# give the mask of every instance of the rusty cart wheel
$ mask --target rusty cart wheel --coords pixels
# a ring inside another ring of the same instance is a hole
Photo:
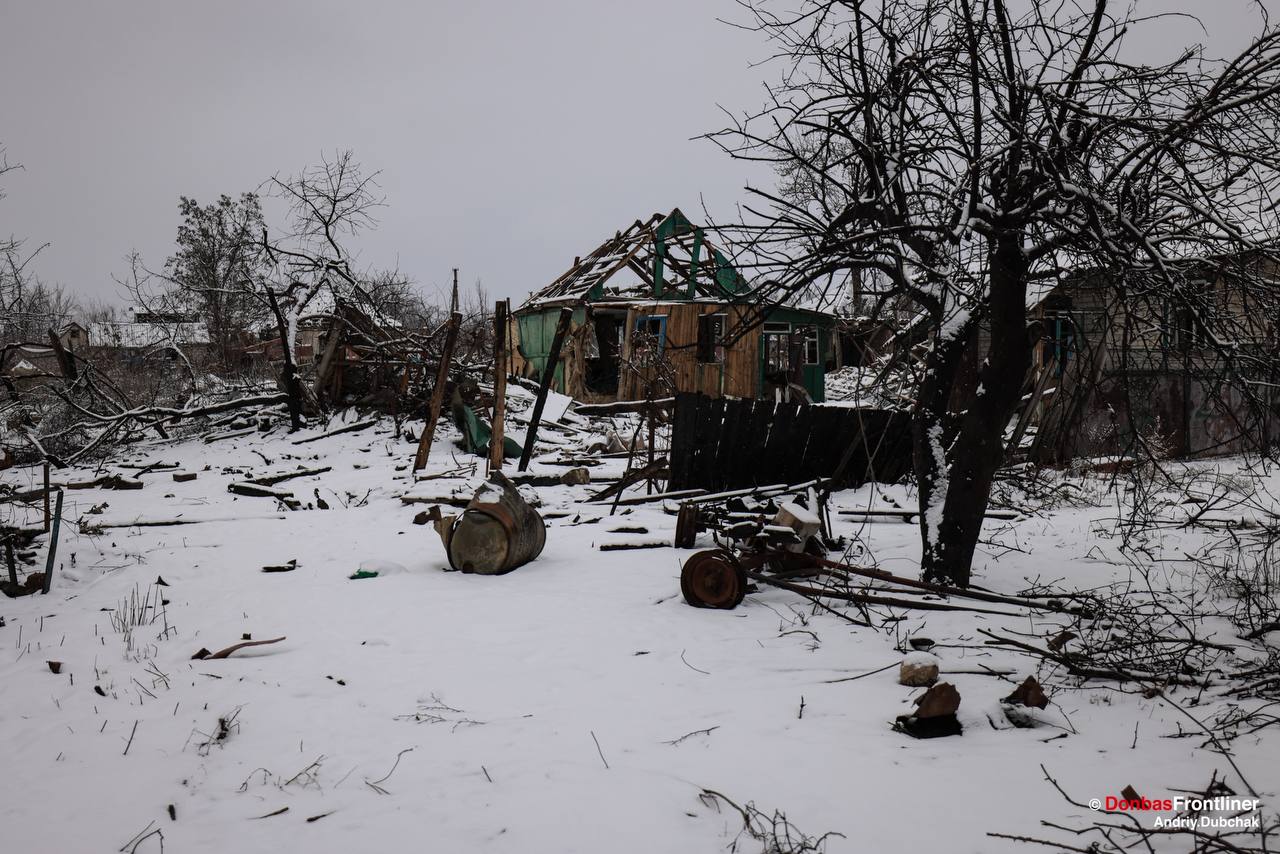
[[[681,590],[687,603],[695,607],[722,609],[733,609],[743,601],[747,588],[747,580],[744,570],[732,556],[721,549],[698,551],[685,562],[681,575]]]

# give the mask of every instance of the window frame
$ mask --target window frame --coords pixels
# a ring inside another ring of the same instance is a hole
[[[761,345],[762,367],[763,371],[766,375],[779,372],[789,373],[791,369],[790,358],[790,347],[791,337],[793,333],[792,324],[788,322],[765,322],[761,329]],[[785,344],[782,351],[785,357],[786,363],[780,366],[773,365],[770,360],[769,345],[771,338],[784,340]]]
[[[634,334],[639,333],[653,336],[657,342],[657,350],[656,355],[661,356],[664,352],[667,334],[668,315],[637,315],[632,331],[633,339],[631,348],[634,352],[635,346]],[[658,321],[658,331],[654,333],[644,328],[649,321]]]
[[[695,356],[697,364],[707,364],[712,365],[725,363],[727,354],[724,339],[727,326],[727,312],[709,312],[698,315],[698,323]],[[713,327],[710,341],[704,341],[704,331],[709,327]]]
[[[822,354],[820,330],[815,326],[809,328],[804,332],[803,345],[802,364],[806,366],[822,364]],[[813,351],[813,359],[810,358],[810,348],[811,344]]]

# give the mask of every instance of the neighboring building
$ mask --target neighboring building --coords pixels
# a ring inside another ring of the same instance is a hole
[[[155,352],[168,348],[179,347],[189,360],[197,361],[212,355],[214,349],[206,325],[195,317],[150,312],[129,307],[128,311],[129,319],[124,321],[104,320],[91,322],[88,328],[73,323],[64,328],[61,338],[66,348],[82,356],[90,353],[117,358],[129,362],[136,362]]]
[[[64,326],[58,335],[63,347],[69,352],[78,355],[84,355],[88,348],[88,330],[78,322],[72,321]]]
[[[51,382],[62,382],[62,369],[55,351],[52,347],[29,344],[8,346],[0,357],[0,386],[7,387],[11,385],[14,392],[22,391]]]
[[[825,371],[835,360],[834,317],[826,312],[762,302],[724,254],[709,243],[704,232],[677,209],[621,230],[514,311],[513,335],[513,371],[530,378],[539,377],[545,367],[561,308],[572,307],[573,319],[555,375],[554,388],[579,400],[593,402],[642,399],[649,385],[666,385],[666,392],[699,392],[715,397],[796,396],[822,402]]]
[[[1207,327],[1192,313],[1165,301],[1146,303],[1126,314],[1114,286],[1104,280],[1077,280],[1054,289],[1031,310],[1042,330],[1034,361],[1036,374],[1055,388],[1033,421],[1040,426],[1032,451],[1036,459],[1058,462],[1077,456],[1096,456],[1128,452],[1135,431],[1152,445],[1152,449],[1173,456],[1237,453],[1280,438],[1280,423],[1275,368],[1275,318],[1250,314],[1245,291],[1233,285],[1230,276],[1208,271],[1198,286],[1212,295],[1206,302]],[[1208,340],[1214,334],[1231,334],[1238,361],[1229,367]],[[1229,370],[1250,385],[1261,407],[1251,407],[1240,391],[1239,382],[1223,383]]]
[[[1249,292],[1232,273],[1232,263],[1221,263],[1191,277],[1188,287],[1201,306],[1194,313],[1164,297],[1164,289],[1131,285],[1124,291],[1105,273],[1078,274],[1029,298],[1028,321],[1039,326],[1032,369],[1027,379],[1029,440],[1022,443],[1031,458],[1044,462],[1062,462],[1075,457],[1107,456],[1131,452],[1135,431],[1157,451],[1172,456],[1237,453],[1280,438],[1280,414],[1276,367],[1276,320],[1252,305]],[[1239,390],[1239,382],[1223,383],[1228,372],[1245,381],[1263,406],[1251,408]],[[1228,366],[1210,340],[1229,336],[1234,363]]]

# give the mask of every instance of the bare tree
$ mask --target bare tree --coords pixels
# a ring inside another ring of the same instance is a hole
[[[290,230],[278,239],[271,239],[264,227],[261,243],[272,265],[259,293],[269,307],[281,344],[283,364],[281,381],[288,398],[293,429],[299,429],[307,390],[301,381],[295,355],[300,320],[315,314],[317,299],[325,295],[336,298],[357,295],[370,302],[368,283],[355,270],[344,241],[377,224],[373,212],[384,203],[377,191],[377,173],[366,174],[350,151],[342,151],[291,177],[273,177],[269,183],[272,192],[290,204]]]
[[[1249,293],[1255,316],[1276,316],[1277,290],[1271,279],[1280,170],[1275,138],[1280,106],[1280,32],[1265,23],[1256,39],[1235,58],[1219,62],[1192,46],[1155,65],[1128,61],[1123,45],[1141,31],[1162,44],[1162,20],[1096,0],[1080,4],[1010,4],[1004,0],[808,0],[791,12],[767,2],[742,1],[757,28],[769,38],[786,70],[764,109],[711,136],[734,157],[772,163],[783,178],[779,191],[752,190],[759,202],[736,228],[755,264],[785,292],[857,287],[861,299],[882,307],[910,307],[916,317],[909,340],[929,343],[912,422],[925,577],[966,585],[994,475],[1004,458],[1003,434],[1017,406],[1033,353],[1027,311],[1038,291],[1083,271],[1121,282],[1122,309],[1133,294],[1153,295],[1188,312],[1225,364],[1224,377],[1257,399],[1246,378],[1267,366],[1270,355],[1242,345],[1259,337],[1246,320],[1225,330],[1204,314],[1204,273],[1234,261],[1231,281]]]
[[[25,240],[12,235],[0,239],[0,341],[7,342],[42,339],[50,327],[59,325],[67,320],[74,303],[61,286],[49,286],[40,282],[30,270],[32,262],[49,244],[41,244],[33,250],[27,250]],[[0,146],[0,177],[22,169],[21,165],[9,163],[4,149]],[[0,189],[0,201],[6,195]]]

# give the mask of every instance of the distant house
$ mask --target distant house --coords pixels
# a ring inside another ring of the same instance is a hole
[[[91,322],[87,329],[76,324],[69,325],[61,335],[65,347],[82,355],[86,352],[127,361],[137,361],[149,354],[176,346],[190,359],[200,359],[212,353],[213,348],[207,326],[196,317],[139,310],[131,307],[128,311],[129,319],[121,321],[103,320]]]
[[[566,272],[537,292],[513,313],[513,370],[530,378],[542,375],[562,307],[571,307],[574,316],[555,375],[555,389],[582,401],[599,402],[640,399],[659,373],[667,377],[668,392],[698,392],[714,397],[796,396],[818,402],[824,400],[824,377],[835,351],[835,319],[830,313],[761,301],[726,256],[708,241],[705,232],[676,209],[618,231],[587,256],[577,258]]]
[[[377,341],[399,336],[403,328],[400,322],[363,302],[358,304],[350,299],[339,296],[326,289],[317,294],[308,304],[298,319],[295,332],[294,358],[297,365],[307,365],[321,360],[330,342],[336,348],[340,343],[348,346],[363,341]],[[256,329],[256,337],[244,345],[242,352],[246,357],[263,358],[274,363],[283,359],[283,347],[275,323],[267,323]],[[352,362],[358,361],[360,356],[355,350],[343,353],[342,359]]]
[[[1028,293],[1027,324],[1035,336],[1032,364],[1025,381],[1023,407],[1013,418],[1011,439],[1021,437],[1020,454],[1044,463],[1061,463],[1073,458],[1112,456],[1131,452],[1137,435],[1155,452],[1171,456],[1236,453],[1280,439],[1280,387],[1273,374],[1277,351],[1277,318],[1250,306],[1253,299],[1236,274],[1240,260],[1205,261],[1187,284],[1202,306],[1195,312],[1167,297],[1164,289],[1121,284],[1108,270],[1079,272]],[[957,407],[976,389],[978,364],[991,339],[982,328],[970,348],[963,373],[968,378],[951,402]],[[1251,409],[1238,388],[1243,381],[1264,407]],[[1216,337],[1231,354],[1232,365],[1211,342]],[[1224,386],[1228,374],[1236,379]]]
[[[14,393],[51,382],[62,382],[61,366],[53,347],[23,344],[7,347],[0,356],[0,384]]]
[[[59,338],[63,347],[69,352],[78,355],[83,355],[88,347],[88,330],[78,322],[72,321],[65,325],[59,333]]]
[[[1251,296],[1234,275],[1235,261],[1215,267],[1207,263],[1192,285],[1204,304],[1195,312],[1164,298],[1121,300],[1118,284],[1104,273],[1074,276],[1037,297],[1029,312],[1029,321],[1037,322],[1040,330],[1029,388],[1037,384],[1048,389],[1031,421],[1040,430],[1032,447],[1036,458],[1048,461],[1126,452],[1135,432],[1168,456],[1237,453],[1280,438],[1280,395],[1275,380],[1277,319],[1251,307]],[[1239,382],[1247,383],[1264,403],[1263,411],[1250,410],[1238,388]],[[1210,342],[1217,337],[1232,353],[1232,365]],[[1228,373],[1238,378],[1229,386],[1222,385]]]

